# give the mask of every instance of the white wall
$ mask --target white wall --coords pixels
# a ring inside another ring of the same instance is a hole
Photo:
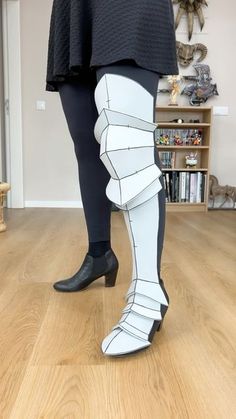
[[[81,205],[81,199],[78,182],[77,164],[72,143],[62,109],[58,93],[46,92],[45,87],[46,65],[48,34],[52,0],[21,0],[21,21],[23,121],[24,161],[24,188],[26,205],[48,205],[55,201],[53,205]],[[234,74],[236,66],[236,60],[234,52],[234,41],[236,37],[236,27],[235,23],[236,7],[235,0],[226,0],[223,5],[222,0],[209,0],[209,7],[203,12],[206,16],[206,22],[203,32],[199,32],[196,17],[195,24],[196,32],[189,43],[200,42],[205,43],[209,50],[208,55],[204,62],[210,65],[213,82],[217,82],[219,95],[208,100],[207,105],[229,106],[229,116],[214,116],[212,142],[213,149],[211,159],[211,173],[217,176],[221,184],[236,184],[235,158],[236,154],[236,106],[234,96]],[[177,40],[187,42],[185,19],[184,17],[177,31]],[[46,101],[46,111],[37,111],[35,106],[38,99]],[[168,99],[166,95],[160,94],[158,98],[158,104],[168,104]],[[188,97],[181,97],[179,103],[188,105]],[[182,72],[190,74],[189,69]]]
[[[2,28],[2,22],[1,18],[2,12],[2,4],[0,1],[0,181],[6,181],[6,172],[5,161],[4,157],[5,153],[4,122],[4,94],[3,75],[3,59]]]
[[[37,206],[46,205],[64,206],[68,200],[68,206],[73,205],[69,201],[73,201],[75,205],[81,205],[81,197],[78,183],[77,164],[72,144],[59,98],[59,93],[45,92],[47,49],[49,22],[52,0],[21,0],[21,38],[22,60],[22,91],[23,113],[24,171],[24,190],[26,206]],[[46,111],[36,111],[36,100],[46,100]]]

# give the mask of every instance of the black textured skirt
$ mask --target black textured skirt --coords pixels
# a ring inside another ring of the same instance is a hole
[[[179,74],[176,52],[176,43],[172,0],[53,0],[48,43],[46,86],[46,91],[58,91],[57,83],[72,77],[78,77],[85,71],[92,71],[98,66],[107,65],[122,60],[132,59],[139,66],[165,75],[170,74]]]

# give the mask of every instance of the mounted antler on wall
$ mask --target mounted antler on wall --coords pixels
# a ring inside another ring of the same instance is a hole
[[[194,58],[194,54],[198,51],[200,51],[200,56],[197,60],[197,62],[201,62],[206,56],[208,51],[206,46],[205,45],[201,43],[197,43],[192,45],[188,44],[185,44],[179,41],[176,41],[176,46],[178,62],[183,66],[186,67],[191,64]]]
[[[200,23],[201,31],[205,23],[205,21],[203,13],[202,6],[208,6],[206,0],[173,0],[173,4],[179,4],[179,8],[177,14],[175,24],[175,28],[176,30],[178,26],[181,18],[185,13],[187,14],[188,30],[188,39],[191,40],[193,29],[194,15],[195,13],[198,17]]]

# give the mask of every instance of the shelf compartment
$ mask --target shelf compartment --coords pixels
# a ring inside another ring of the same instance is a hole
[[[210,125],[211,124],[202,122],[198,123],[180,123],[174,122],[162,121],[160,122],[156,122],[157,126],[157,128],[175,128],[179,129],[190,128],[201,128],[210,127]]]
[[[186,145],[184,146],[168,145],[162,145],[158,144],[156,145],[157,149],[179,149],[177,150],[184,149],[200,149],[204,150],[205,149],[209,149],[209,146],[189,145],[190,146]]]

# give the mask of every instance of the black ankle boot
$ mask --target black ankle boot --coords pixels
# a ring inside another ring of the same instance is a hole
[[[115,284],[118,271],[119,264],[117,259],[112,249],[109,249],[105,254],[99,257],[93,257],[87,253],[81,266],[79,270],[70,278],[63,280],[61,280],[53,284],[53,287],[58,291],[68,292],[79,291],[87,287],[91,283],[95,280],[102,276],[105,276],[105,287],[113,287]]]

